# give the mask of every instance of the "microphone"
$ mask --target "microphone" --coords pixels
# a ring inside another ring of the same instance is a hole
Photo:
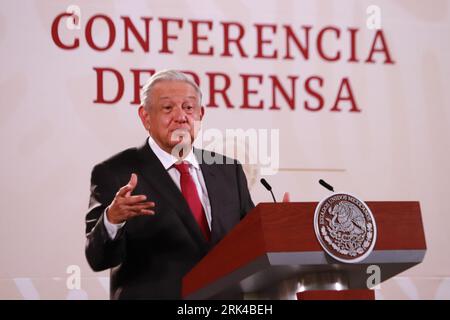
[[[330,191],[334,192],[334,188],[323,180],[321,178],[319,181],[320,186],[321,185]]]
[[[269,191],[270,191],[271,194],[274,202],[275,203],[277,202],[272,191],[272,188],[267,181],[263,178],[261,178],[260,181],[263,186]]]

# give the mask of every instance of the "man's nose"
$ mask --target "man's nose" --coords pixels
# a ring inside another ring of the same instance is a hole
[[[186,113],[181,106],[177,106],[174,110],[174,120],[178,122],[183,122],[181,123],[187,122],[187,117]]]

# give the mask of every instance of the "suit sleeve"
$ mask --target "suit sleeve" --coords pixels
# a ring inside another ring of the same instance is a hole
[[[85,220],[86,224],[86,243],[85,252],[88,263],[94,271],[101,271],[118,265],[122,262],[125,255],[125,227],[120,229],[114,239],[111,239],[108,233],[103,220],[105,211],[114,198],[116,193],[119,189],[118,182],[114,180],[114,175],[109,173],[107,169],[102,165],[98,165],[92,170],[91,181],[91,189],[89,207]]]
[[[237,169],[238,184],[240,199],[240,215],[241,219],[252,209],[255,207],[255,206],[251,198],[250,192],[249,192],[247,180],[241,164],[238,162],[236,167]]]

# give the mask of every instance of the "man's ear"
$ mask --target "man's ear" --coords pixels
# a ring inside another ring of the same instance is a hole
[[[201,106],[200,119],[201,121],[203,118],[205,113],[205,109],[204,106]]]
[[[150,116],[146,109],[141,105],[138,110],[138,113],[140,118],[143,125],[147,131],[150,129],[149,126],[149,118]]]

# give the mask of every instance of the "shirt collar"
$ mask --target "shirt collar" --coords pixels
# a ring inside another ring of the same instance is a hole
[[[159,146],[153,138],[149,135],[148,142],[148,143],[150,147],[162,164],[166,170],[170,169],[173,165],[179,161],[179,159],[168,153]],[[191,165],[196,169],[200,169],[199,163],[198,162],[195,156],[192,147],[188,154],[183,160],[183,161],[187,162]]]

